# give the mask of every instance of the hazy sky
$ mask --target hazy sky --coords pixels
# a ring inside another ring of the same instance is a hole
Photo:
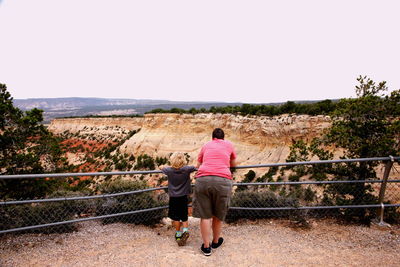
[[[297,0],[229,1],[119,0],[0,0],[0,82],[7,85],[14,98],[65,97],[99,97],[240,102],[261,103],[294,100],[316,100],[354,96],[357,75],[367,75],[376,81],[386,80],[392,90],[400,88],[400,1],[373,0]]]

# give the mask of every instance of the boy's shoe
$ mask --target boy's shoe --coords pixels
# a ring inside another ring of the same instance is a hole
[[[180,241],[181,243],[182,235],[175,234],[175,237],[176,241],[178,244],[178,246]]]
[[[186,242],[189,237],[189,232],[185,231],[180,237],[179,241],[177,240],[179,246],[183,246],[187,243]]]
[[[207,249],[206,247],[205,249],[204,244],[201,245],[201,250],[205,256],[210,256],[211,254],[211,243],[210,245]]]
[[[225,240],[221,237],[219,238],[217,243],[212,242],[211,247],[213,248],[211,249],[216,249],[222,245],[224,241]]]

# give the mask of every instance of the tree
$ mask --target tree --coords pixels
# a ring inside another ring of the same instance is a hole
[[[360,76],[357,80],[361,83],[356,87],[357,98],[353,99],[343,99],[338,103],[338,107],[335,113],[336,117],[328,135],[327,143],[332,143],[339,147],[344,148],[346,157],[372,157],[394,155],[398,153],[399,149],[399,141],[398,137],[399,131],[399,120],[395,117],[400,115],[399,108],[400,102],[400,95],[399,90],[394,91],[391,95],[383,95],[382,93],[387,90],[386,82],[382,82],[377,85],[369,78]]]
[[[326,140],[326,144],[333,144],[340,148],[344,149],[344,158],[357,158],[382,157],[392,155],[398,155],[399,151],[399,140],[398,135],[400,131],[398,116],[399,100],[398,90],[389,95],[383,94],[388,89],[384,81],[377,84],[369,78],[360,76],[358,79],[359,84],[356,88],[357,99],[343,99],[338,104],[339,108],[336,111],[337,117],[334,121]],[[370,192],[372,191],[370,184],[360,183],[330,187],[336,196],[336,201],[342,204],[361,204],[375,202],[375,198]],[[361,162],[357,164],[347,164],[347,166],[338,166],[336,170],[336,176],[349,177],[355,180],[363,180],[376,178],[376,173],[374,168],[380,163],[374,161],[368,162]],[[353,215],[361,218],[365,217],[365,209],[347,211]],[[350,200],[345,197],[349,194],[354,198]]]
[[[13,105],[13,99],[8,91],[5,84],[0,84],[0,174],[14,174],[43,173],[47,171],[57,172],[61,170],[66,163],[61,159],[61,151],[58,141],[41,123],[43,119],[42,110],[36,108],[24,112]],[[37,180],[29,179],[16,180],[0,180],[0,198],[8,197],[15,198],[36,197],[46,194],[58,182],[46,181],[42,179]]]
[[[332,159],[333,155],[325,147],[334,147],[343,151],[343,158],[357,158],[382,157],[391,155],[395,156],[399,155],[400,111],[400,90],[396,90],[389,95],[384,93],[387,89],[386,82],[376,83],[367,77],[360,76],[356,80],[360,83],[356,87],[357,98],[351,99],[342,99],[337,103],[333,118],[332,126],[322,138],[313,140],[309,146],[301,140],[294,143],[287,161],[309,160],[315,156],[321,159]],[[335,180],[363,180],[376,178],[375,167],[380,163],[375,161],[366,162],[328,165],[318,165],[309,167],[299,166],[292,169],[301,175],[311,174],[311,178],[318,180],[326,180],[330,174]],[[350,183],[348,184],[335,184],[326,186],[324,193],[325,199],[332,204],[343,205],[351,205],[370,204],[378,202],[375,195],[371,194],[372,189],[370,185],[365,183]],[[355,217],[365,221],[367,214],[365,209],[347,209],[345,215],[350,218]]]

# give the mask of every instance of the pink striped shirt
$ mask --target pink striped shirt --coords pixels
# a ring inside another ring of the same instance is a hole
[[[205,144],[202,148],[198,156],[198,161],[201,165],[198,170],[196,177],[207,176],[211,175],[216,176],[232,179],[232,175],[230,171],[230,161],[236,158],[236,154],[233,146],[231,142],[222,139],[218,139],[214,138],[213,140]]]

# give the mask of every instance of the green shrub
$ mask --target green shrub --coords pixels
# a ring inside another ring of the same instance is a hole
[[[249,191],[243,191],[235,193],[232,197],[231,202],[231,207],[261,208],[280,207],[297,207],[299,204],[297,199],[289,197],[277,195],[270,191],[259,192]],[[293,216],[297,216],[300,212],[297,210],[240,210],[230,209],[227,215],[226,221],[233,222],[239,219],[244,218],[249,219],[272,218],[289,218]]]
[[[166,203],[158,201],[152,192],[143,192],[134,194],[118,196],[98,201],[96,213],[98,216],[147,209],[166,205]],[[102,223],[113,223],[118,222],[151,225],[159,223],[162,218],[166,216],[166,210],[156,210],[154,211],[149,211],[126,215],[111,217],[102,219]],[[99,187],[100,192],[104,194],[109,194],[119,192],[134,191],[147,188],[146,182],[140,181],[132,181],[117,179],[118,180],[107,182]]]
[[[256,175],[256,174],[253,170],[249,170],[245,175],[244,180],[243,178],[242,183],[249,183],[253,181]],[[244,185],[239,185],[238,187],[237,185],[237,190],[236,190],[237,192],[247,190],[248,188],[248,186]]]
[[[154,159],[150,156],[146,154],[142,154],[144,155],[139,155],[137,158],[137,162],[135,166],[135,169],[143,169],[154,170],[155,168],[155,163]]]
[[[123,171],[127,169],[128,165],[128,162],[124,159],[122,159],[122,160],[116,163],[115,166],[116,169],[119,170]]]
[[[168,163],[168,159],[165,157],[159,157],[157,156],[155,160],[155,161],[158,167],[159,166],[164,165]]]
[[[69,201],[48,202],[4,206],[0,211],[0,230],[12,229],[29,226],[45,224],[71,220],[84,213],[89,213],[94,206],[92,201],[88,200],[73,200]],[[76,230],[77,228],[76,224],[69,223],[65,224],[22,231],[17,233],[33,232],[38,233],[55,233],[70,232]],[[57,191],[48,198],[83,196],[81,192]]]
[[[304,200],[310,202],[314,201],[314,200],[316,196],[316,195],[315,191],[312,190],[310,186],[309,186],[305,189],[304,193],[304,197],[303,195]]]

